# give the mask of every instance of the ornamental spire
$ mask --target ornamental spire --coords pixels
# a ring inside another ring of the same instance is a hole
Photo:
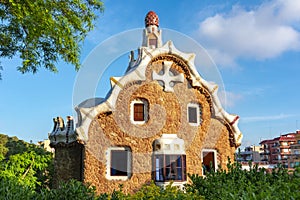
[[[145,19],[145,27],[147,27],[151,25],[155,25],[155,26],[159,27],[159,19],[157,15],[154,11],[149,11],[146,16]]]
[[[145,27],[143,35],[143,42],[142,46],[144,47],[148,47],[152,49],[154,49],[162,46],[161,32],[159,29],[159,19],[157,15],[154,11],[149,11],[146,16],[145,19]]]

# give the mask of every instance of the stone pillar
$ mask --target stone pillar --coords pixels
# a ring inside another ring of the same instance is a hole
[[[74,142],[74,143],[66,145],[59,145],[55,146],[54,170],[53,185],[56,189],[61,181],[66,182],[72,179],[78,180],[81,181],[83,180],[83,154],[84,146],[78,142]]]
[[[80,143],[77,139],[77,135],[74,129],[73,117],[69,116],[67,118],[67,123],[65,124],[63,118],[59,117],[53,119],[54,125],[53,131],[49,135],[50,142],[50,146],[55,149],[54,165],[54,169],[53,186],[57,187],[61,181],[68,181],[71,179],[82,181],[83,179],[83,159],[84,145]]]

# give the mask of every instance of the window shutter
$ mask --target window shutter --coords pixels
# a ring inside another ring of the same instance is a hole
[[[144,121],[144,104],[140,103],[135,103],[134,106],[134,121]]]

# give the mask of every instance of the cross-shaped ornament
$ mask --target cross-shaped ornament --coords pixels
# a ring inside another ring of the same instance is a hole
[[[163,64],[163,73],[162,75],[157,73],[154,70],[152,74],[153,80],[161,81],[163,83],[164,87],[164,91],[169,92],[174,92],[173,88],[175,84],[176,83],[181,82],[181,84],[184,80],[184,75],[181,73],[177,75],[173,75],[173,74],[170,70],[171,67],[173,62],[171,61],[164,61]]]

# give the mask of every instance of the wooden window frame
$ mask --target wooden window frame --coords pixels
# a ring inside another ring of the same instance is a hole
[[[134,121],[145,121],[145,107],[144,103],[134,103],[133,106],[133,115]]]
[[[147,100],[143,98],[139,98],[141,99],[136,99],[131,102],[130,109],[131,110],[130,115],[131,122],[134,124],[145,124],[148,120],[148,116],[149,104]],[[136,113],[137,109],[138,109],[137,106],[140,106],[143,105],[143,111],[141,112]],[[142,116],[137,116],[141,114],[142,112],[143,118],[140,117]]]

